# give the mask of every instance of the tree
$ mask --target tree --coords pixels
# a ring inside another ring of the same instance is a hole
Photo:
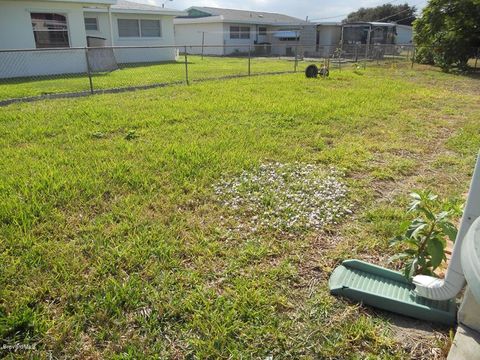
[[[454,67],[464,70],[468,69],[468,62],[469,58],[473,57],[480,46],[480,0],[431,0],[423,10],[421,16],[414,23],[414,41],[416,45],[416,60],[421,63],[434,64],[441,67],[444,71],[448,71]]]
[[[386,4],[371,8],[360,8],[358,11],[350,13],[343,22],[372,21],[376,21],[395,22],[404,25],[411,25],[415,18],[416,8],[405,3],[398,5]]]

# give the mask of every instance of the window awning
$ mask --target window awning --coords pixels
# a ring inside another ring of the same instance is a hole
[[[295,38],[299,37],[299,35],[298,31],[277,31],[273,33],[273,36],[277,38]]]

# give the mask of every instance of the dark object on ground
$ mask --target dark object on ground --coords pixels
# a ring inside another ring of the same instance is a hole
[[[314,78],[318,77],[319,70],[317,66],[313,64],[312,64],[308,66],[305,71],[305,74],[307,78]]]
[[[325,77],[329,76],[329,70],[327,67],[323,66],[323,67],[319,69],[315,64],[312,64],[308,66],[305,71],[305,76],[308,78],[315,78],[319,75],[323,77]]]

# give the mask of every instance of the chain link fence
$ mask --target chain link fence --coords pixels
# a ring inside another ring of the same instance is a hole
[[[298,45],[272,46],[268,44],[261,45],[207,46],[171,46],[74,48],[18,50],[0,50],[0,104],[6,104],[17,101],[26,101],[50,97],[80,96],[97,93],[125,91],[176,84],[189,84],[193,82],[236,77],[295,72],[303,72],[309,64],[315,64],[320,67],[326,67],[330,70],[355,69],[362,67],[380,66],[413,67],[415,47],[407,45],[318,45],[306,46]],[[471,63],[471,67],[477,67],[479,51]]]

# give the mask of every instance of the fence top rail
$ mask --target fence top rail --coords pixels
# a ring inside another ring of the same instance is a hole
[[[38,48],[18,49],[0,49],[0,53],[31,52],[42,52],[65,51],[96,49],[149,49],[147,48],[156,49],[167,49],[176,48],[180,49],[196,47],[211,48],[246,48],[244,49],[268,46],[276,46],[278,45],[266,44],[239,44],[235,45],[229,44],[208,45],[196,44],[190,44],[186,45],[152,45],[130,46],[107,46],[85,47]],[[321,47],[342,48],[342,46],[348,47],[355,46],[364,46],[367,44],[289,44],[288,47],[309,48]],[[368,46],[377,47],[390,47],[394,46],[399,47],[413,47],[416,45],[408,44],[371,44]]]
[[[28,52],[63,51],[94,49],[105,49],[105,48],[109,49],[124,48],[135,48],[139,49],[146,48],[176,48],[181,47],[176,45],[159,45],[149,46],[143,45],[145,46],[110,46],[88,47],[70,47],[38,48],[16,49],[0,49],[0,53],[7,52]]]

